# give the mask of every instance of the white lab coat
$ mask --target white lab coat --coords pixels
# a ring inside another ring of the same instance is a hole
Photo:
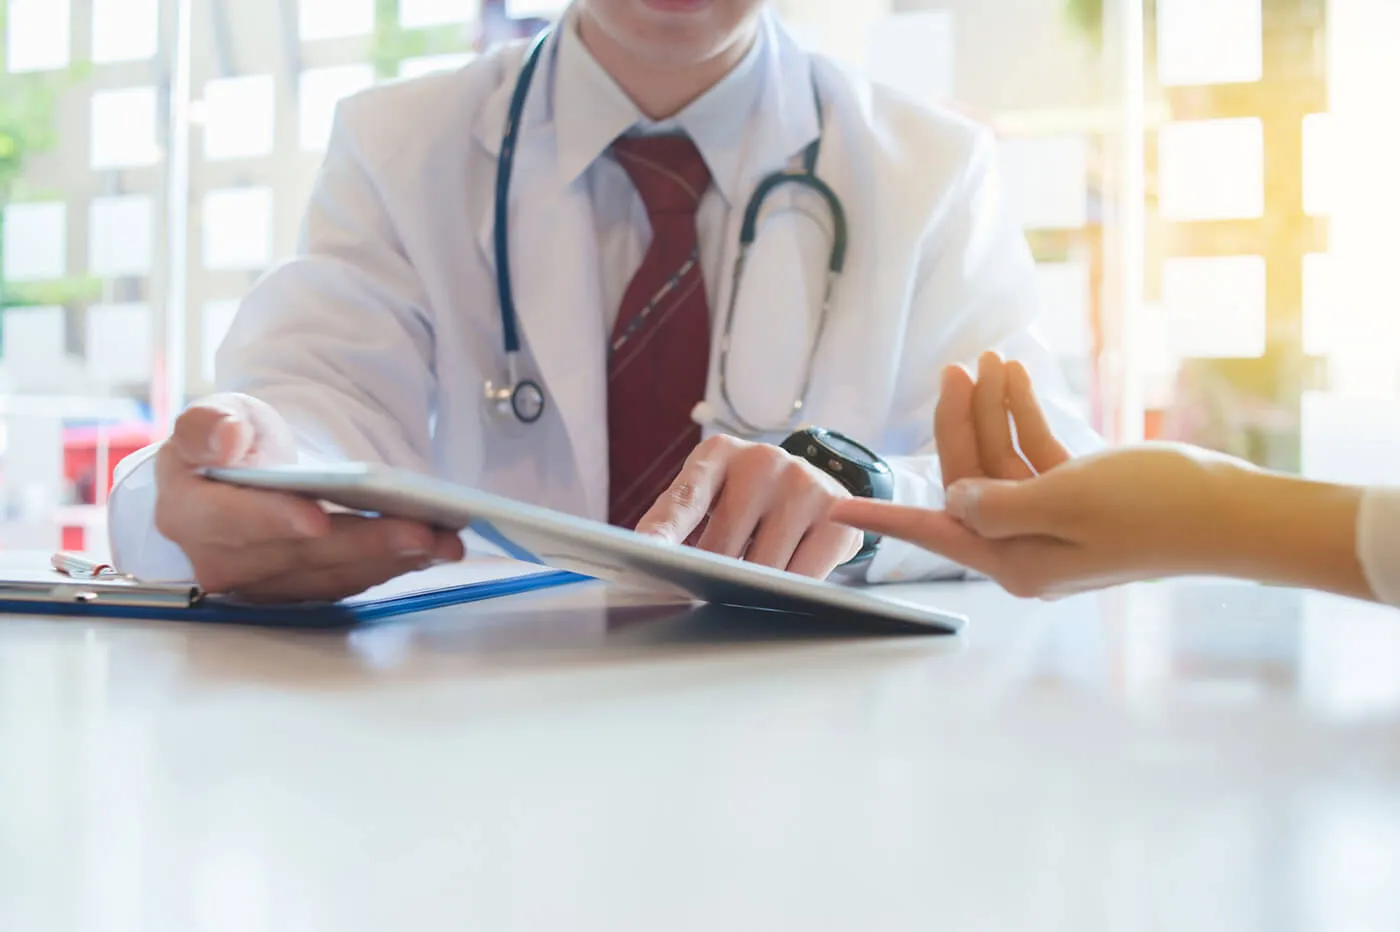
[[[244,303],[218,356],[219,387],[260,396],[292,421],[309,456],[375,461],[426,472],[498,494],[601,520],[609,508],[605,321],[590,201],[582,181],[564,182],[552,125],[552,93],[530,94],[512,186],[510,244],[526,374],[538,375],[550,399],[546,416],[532,427],[490,415],[483,404],[483,384],[502,377],[503,349],[492,241],[494,184],[502,129],[525,49],[518,43],[492,52],[459,72],[376,88],[341,104],[328,154],[309,206],[301,255],[266,275]],[[1047,351],[1027,333],[1038,309],[1030,251],[1002,196],[992,135],[962,118],[915,103],[799,49],[771,18],[764,19],[774,50],[750,133],[787,133],[794,156],[816,132],[813,71],[824,103],[825,135],[819,174],[843,199],[851,231],[850,254],[816,363],[805,419],[863,440],[892,461],[901,502],[938,508],[943,499],[931,430],[941,367],[998,346],[1031,364],[1049,400],[1053,425],[1080,451],[1098,444],[1093,432],[1064,403],[1061,380]],[[826,216],[812,195],[788,191],[773,198],[741,290],[729,387],[751,421],[782,424],[797,392],[825,276],[829,239],[810,215]],[[125,571],[152,578],[175,578],[189,573],[180,553],[153,529],[154,471],[141,454],[122,469],[110,506],[114,556]],[[868,570],[872,582],[948,574],[957,568],[914,548],[889,540]],[[731,275],[712,299],[715,349],[707,400],[723,413],[716,364]],[[735,208],[722,269],[733,265],[742,211]],[[748,164],[746,190],[781,164]],[[543,62],[535,83],[548,89],[551,70]]]

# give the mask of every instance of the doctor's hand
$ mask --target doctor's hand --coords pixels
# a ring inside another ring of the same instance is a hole
[[[158,492],[155,517],[157,529],[182,549],[193,566],[197,582],[207,591],[262,602],[335,601],[435,563],[462,559],[463,549],[458,535],[406,521],[327,513],[314,502],[287,494],[240,488],[204,479],[197,470],[213,467],[258,467],[295,463],[297,454],[294,436],[284,419],[270,406],[250,396],[231,394],[212,397],[191,407],[178,419],[173,433],[157,453]]]
[[[1114,450],[1074,460],[1051,432],[1024,367],[984,356],[976,383],[962,368],[946,371],[935,431],[948,485],[946,511],[933,511],[858,500],[837,504],[832,518],[863,529],[906,540],[988,576],[1017,596],[1047,598],[1165,575],[1214,571],[1231,566],[1229,535],[1221,533],[1234,477],[1252,471],[1246,464],[1193,448],[1162,445]]]
[[[865,537],[855,529],[831,522],[828,516],[834,503],[851,497],[848,491],[832,478],[776,446],[754,443],[726,436],[714,436],[699,444],[675,481],[638,524],[638,532],[820,580],[860,553]]]

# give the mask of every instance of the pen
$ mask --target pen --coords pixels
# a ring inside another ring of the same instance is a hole
[[[95,562],[76,554],[65,552],[53,554],[51,564],[56,571],[73,579],[90,580],[123,578],[110,564]]]

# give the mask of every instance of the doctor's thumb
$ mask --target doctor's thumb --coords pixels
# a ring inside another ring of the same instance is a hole
[[[946,506],[947,513],[972,531],[985,538],[1000,539],[1034,535],[1054,535],[1054,528],[1047,522],[1046,511],[1041,502],[1040,485],[1035,480],[1018,482],[979,479],[957,481],[947,489]]]
[[[194,405],[177,420],[171,440],[182,460],[190,466],[197,468],[238,466],[247,458],[255,443],[256,432],[253,424],[243,413],[221,405]]]

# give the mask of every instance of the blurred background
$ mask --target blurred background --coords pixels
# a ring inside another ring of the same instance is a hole
[[[1400,477],[1400,308],[1389,273],[1400,238],[1400,0],[780,0],[779,11],[804,44],[850,62],[926,101],[955,108],[992,127],[1000,137],[1007,184],[1040,264],[1048,339],[1097,426],[1111,439],[1179,438],[1315,477],[1372,482]],[[488,45],[536,31],[565,4],[536,0],[3,0],[0,52],[0,547],[105,549],[103,506],[117,460],[167,431],[173,413],[212,386],[212,358],[241,297],[264,270],[290,254],[338,100],[373,84],[461,66]]]

